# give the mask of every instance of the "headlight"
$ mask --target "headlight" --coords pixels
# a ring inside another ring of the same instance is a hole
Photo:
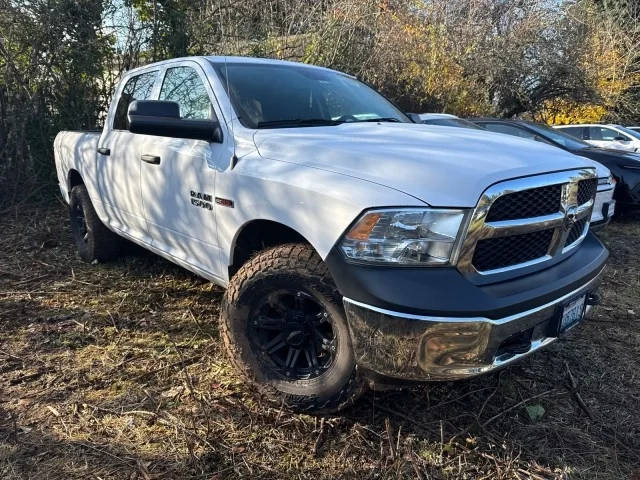
[[[607,177],[600,177],[598,180],[598,185],[612,185],[616,183],[616,181],[612,174],[611,174]]]
[[[341,249],[347,258],[364,262],[412,265],[445,265],[452,263],[456,250],[458,237],[465,214],[464,210],[419,208],[404,209],[380,209],[366,212],[345,235],[341,244]]]

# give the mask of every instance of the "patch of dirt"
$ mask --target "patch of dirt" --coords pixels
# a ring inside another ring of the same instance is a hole
[[[222,352],[216,327],[221,289],[153,255],[135,249],[117,262],[98,265],[82,264],[73,250],[64,206],[54,205],[48,208],[24,207],[0,220],[0,479],[162,479],[289,478],[328,479],[343,478],[526,479],[568,478],[637,479],[640,462],[640,221],[631,219],[611,224],[601,235],[613,254],[600,292],[602,304],[594,310],[592,318],[553,346],[502,372],[463,382],[432,384],[396,392],[371,393],[341,416],[318,418],[287,413],[261,403],[234,374]]]

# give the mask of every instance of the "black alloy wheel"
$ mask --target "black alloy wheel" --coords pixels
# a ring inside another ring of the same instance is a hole
[[[333,363],[337,349],[337,339],[333,329],[330,315],[322,305],[310,295],[302,291],[288,290],[278,290],[266,296],[258,305],[250,317],[248,324],[248,336],[257,356],[262,356],[272,371],[291,380],[306,380],[318,377],[330,368]]]

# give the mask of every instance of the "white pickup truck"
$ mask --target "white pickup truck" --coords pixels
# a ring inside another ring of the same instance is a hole
[[[296,411],[332,412],[352,403],[369,386],[387,386],[399,381],[460,379],[495,370],[546,346],[584,318],[609,253],[588,228],[598,182],[593,162],[543,144],[483,131],[418,125],[384,97],[349,75],[319,67],[288,62],[232,57],[192,57],[156,63],[126,73],[117,87],[102,133],[62,132],[55,139],[55,157],[61,193],[70,206],[71,227],[81,258],[87,261],[105,261],[117,256],[122,236],[226,288],[220,315],[221,333],[233,364],[257,390],[269,399]]]

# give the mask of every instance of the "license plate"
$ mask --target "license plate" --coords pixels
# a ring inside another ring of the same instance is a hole
[[[586,298],[586,295],[574,300],[566,305],[563,310],[560,327],[560,332],[566,331],[568,329],[579,322],[583,317]]]

